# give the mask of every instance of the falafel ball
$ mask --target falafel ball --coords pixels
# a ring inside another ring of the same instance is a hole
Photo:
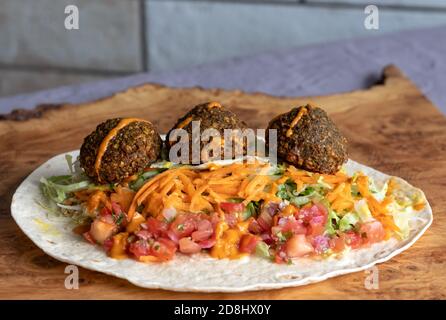
[[[197,105],[183,116],[177,122],[168,133],[166,147],[169,154],[171,149],[177,142],[181,141],[180,137],[175,138],[172,134],[175,129],[184,129],[188,135],[188,150],[189,152],[187,161],[180,160],[183,163],[187,162],[192,164],[205,163],[212,160],[225,159],[225,150],[224,129],[240,130],[241,134],[247,127],[246,123],[240,120],[236,114],[216,102],[209,102],[203,104]],[[245,156],[247,152],[247,139],[235,135],[231,137],[232,143],[232,155],[227,157],[234,158],[237,154],[236,150],[241,150]],[[200,137],[206,129],[217,129],[221,139],[214,139],[213,137],[208,141],[201,141]],[[193,144],[199,145],[200,159],[193,159]],[[220,148],[220,153],[218,156],[208,152],[211,144],[215,145],[215,149]],[[199,136],[193,133],[193,123],[198,124],[200,129]],[[185,159],[187,157],[182,155],[181,158]]]
[[[120,118],[113,118],[99,124],[95,130],[85,138],[80,150],[80,164],[87,175],[97,183],[117,183],[128,177],[133,175],[141,171],[159,158],[161,152],[162,142],[161,138],[157,130],[153,124],[145,120],[130,118],[126,119]]]
[[[323,109],[311,105],[308,105],[295,108],[288,112],[280,115],[270,121],[268,129],[277,129],[277,151],[278,157],[289,163],[305,170],[327,174],[335,174],[348,159],[347,146],[347,140],[331,120]]]

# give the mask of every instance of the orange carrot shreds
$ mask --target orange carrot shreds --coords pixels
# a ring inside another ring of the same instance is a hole
[[[90,196],[87,201],[87,210],[89,213],[93,213],[97,210],[104,206],[108,208],[111,208],[111,204],[109,199],[106,194],[102,191],[98,190],[95,190]]]
[[[184,186],[184,192],[190,197],[192,197],[193,196],[195,192],[195,188],[191,178],[189,174],[189,176],[185,174],[180,173],[179,172],[178,177],[183,184]]]
[[[332,207],[332,209],[339,213],[352,210],[354,206],[354,201],[351,194],[351,183],[343,182],[337,186],[334,190],[328,193],[326,197],[330,203]]]
[[[386,192],[386,196],[388,196],[392,194],[394,190],[398,188],[398,183],[395,178],[390,178],[388,181],[388,187]]]
[[[111,202],[112,201],[118,203],[125,212],[127,212],[132,202],[135,193],[133,190],[118,185],[115,189],[115,192],[110,195]]]
[[[283,176],[277,180],[276,181],[277,184],[281,184],[285,183],[289,178],[290,180],[290,177],[286,175]]]
[[[212,210],[212,206],[204,199],[203,200],[202,194],[208,187],[207,185],[203,185],[197,189],[191,199],[190,204],[190,210],[193,212],[200,212],[203,207],[207,207],[209,210],[209,206]]]
[[[345,174],[341,172],[339,172],[334,175],[325,175],[327,174],[320,175],[323,177],[323,181],[332,185],[338,184],[340,183],[347,182],[349,179],[349,177]]]
[[[330,203],[334,201],[342,192],[345,187],[345,183],[341,183],[332,191],[327,194],[327,199]]]
[[[220,178],[225,177],[230,174],[236,169],[241,167],[244,164],[235,163],[228,166],[219,168],[215,170],[211,171],[206,171],[201,173],[200,176],[204,179]]]
[[[240,184],[239,186],[238,193],[237,193],[239,197],[243,197],[244,193],[245,190],[247,186],[250,182],[250,179],[249,178],[245,178]]]
[[[368,177],[364,175],[359,175],[356,180],[356,185],[357,183],[358,190],[363,197],[370,197],[369,182]]]
[[[86,190],[75,191],[74,194],[77,199],[83,202],[87,201],[89,198],[92,192],[94,192],[94,191],[86,189]]]
[[[210,187],[207,191],[209,192],[208,201],[214,204],[216,203],[225,202],[232,197],[230,195],[226,195],[216,192],[213,191]]]
[[[383,203],[378,202],[373,196],[366,197],[368,206],[373,216],[376,217],[380,215],[385,215],[387,212],[387,207],[386,209],[387,204],[383,202]]]
[[[236,163],[226,167],[216,168],[212,171],[206,170],[193,170],[185,168],[177,168],[166,171],[148,181],[135,195],[130,206],[128,215],[131,217],[139,206],[144,205],[142,215],[159,215],[167,207],[193,212],[212,211],[215,203],[226,201],[231,198],[238,197],[241,191],[244,195],[251,193],[252,199],[258,199],[262,196],[270,196],[263,191],[269,182],[270,184],[269,176],[265,175],[270,168],[269,165],[259,163],[249,164]]]
[[[392,231],[399,232],[400,230],[395,224],[392,216],[388,214],[387,206],[394,200],[390,197],[386,197],[381,203],[372,196],[370,196],[365,199],[367,199],[367,203],[371,212],[373,217],[382,223],[385,229]]]
[[[351,201],[345,200],[336,200],[332,205],[332,209],[340,213],[346,211],[350,211],[353,209],[354,205],[355,204]]]
[[[161,194],[163,195],[167,195],[172,189],[173,188],[175,187],[175,182],[173,179],[169,181],[165,184],[164,185],[160,191]]]
[[[170,170],[168,170],[159,174],[151,179],[141,187],[135,195],[133,199],[127,214],[129,222],[131,220],[137,208],[137,206],[141,205],[142,201],[138,201],[147,189],[151,187],[150,186],[164,177],[168,174]]]
[[[290,172],[288,173],[293,174],[299,176],[312,176],[312,173],[309,172],[304,170],[298,169],[295,167],[290,165],[290,166],[287,167],[287,172]]]
[[[137,179],[138,179],[138,175],[137,174],[133,174],[135,175],[132,175],[128,177],[123,180],[124,183],[128,183],[133,181]]]
[[[155,181],[140,197],[141,201],[138,200],[137,203],[138,206],[141,205],[143,200],[141,199],[144,199],[150,194],[156,190],[160,187],[160,183],[159,181]],[[137,196],[136,194],[135,197]]]
[[[424,208],[426,204],[424,201],[419,203],[418,203],[414,205],[413,206],[414,210],[419,211],[423,209],[424,209]]]

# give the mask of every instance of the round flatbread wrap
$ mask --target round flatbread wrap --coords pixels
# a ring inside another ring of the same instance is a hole
[[[316,259],[312,258],[298,258],[291,264],[276,264],[266,259],[251,256],[236,260],[222,259],[215,259],[205,254],[186,255],[178,254],[173,260],[162,263],[143,263],[130,259],[118,260],[110,258],[99,246],[93,246],[71,231],[74,226],[68,217],[54,217],[38,204],[43,199],[39,187],[40,177],[67,174],[65,154],[60,154],[47,161],[28,176],[17,189],[12,199],[11,214],[20,228],[38,247],[55,259],[127,280],[137,286],[154,289],[158,288],[176,291],[223,292],[239,292],[253,290],[273,289],[303,285],[324,280],[335,276],[364,270],[374,265],[388,260],[410,247],[426,230],[431,225],[433,217],[431,208],[422,191],[412,186],[402,179],[396,178],[401,188],[400,192],[410,195],[416,195],[423,198],[426,204],[423,209],[416,212],[416,218],[411,223],[411,230],[406,240],[401,241],[394,238],[374,244],[369,247],[349,251],[337,258]],[[379,183],[389,179],[388,175],[349,159],[344,167],[349,175],[361,171]],[[75,158],[79,155],[78,150],[67,153]]]

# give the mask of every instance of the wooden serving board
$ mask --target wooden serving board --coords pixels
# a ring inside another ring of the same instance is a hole
[[[446,298],[446,160],[446,119],[420,91],[417,87],[394,66],[384,69],[383,82],[365,90],[328,96],[291,98],[275,97],[259,93],[251,94],[238,91],[206,90],[198,88],[176,89],[150,84],[131,89],[106,99],[80,105],[45,106],[30,112],[17,112],[4,117],[0,122],[0,298],[55,298],[172,299],[206,299],[210,298],[249,299],[317,299]],[[227,294],[185,293],[142,289],[120,279],[80,268],[80,290],[67,290],[64,286],[66,265],[47,256],[22,233],[10,216],[11,197],[19,183],[34,169],[49,158],[59,153],[79,148],[85,136],[91,132],[97,124],[108,118],[123,116],[135,116],[149,119],[164,133],[173,125],[177,118],[196,104],[211,100],[218,101],[232,109],[253,128],[264,128],[272,117],[295,106],[311,101],[325,108],[349,140],[350,158],[392,175],[400,176],[424,191],[433,208],[434,223],[424,236],[410,249],[378,267],[379,289],[368,290],[365,285],[367,274],[363,272],[354,273],[307,286],[277,290]]]

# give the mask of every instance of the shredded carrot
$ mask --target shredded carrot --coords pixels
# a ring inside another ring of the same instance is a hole
[[[365,197],[369,197],[370,196],[369,183],[368,177],[364,175],[361,175],[357,177],[356,183],[358,187],[358,191],[360,192],[361,196]]]
[[[132,201],[135,194],[135,192],[130,189],[119,186],[118,185],[115,189],[115,193],[112,193],[110,196],[111,201],[118,203],[125,212],[127,212],[130,206]]]
[[[87,209],[89,213],[92,213],[97,210],[101,208],[101,206],[104,207],[111,208],[111,204],[107,196],[103,191],[97,190],[95,190],[88,199],[87,204]]]
[[[210,170],[192,170],[185,167],[171,169],[158,175],[144,184],[135,195],[129,207],[128,215],[130,220],[139,206],[144,205],[141,215],[145,216],[150,215],[157,216],[166,208],[173,208],[184,211],[192,212],[215,211],[214,206],[231,198],[238,197],[244,198],[247,202],[264,198],[276,199],[275,195],[277,187],[268,190],[268,185],[272,183],[270,175],[265,175],[270,168],[268,164],[258,163],[251,164],[243,163],[237,163],[224,167],[215,166]]]

